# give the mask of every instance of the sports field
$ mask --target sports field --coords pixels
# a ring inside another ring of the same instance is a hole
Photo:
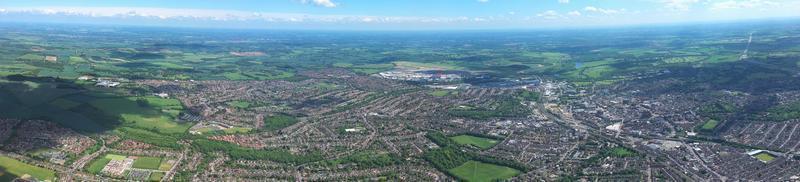
[[[25,175],[29,175],[41,180],[47,180],[54,181],[55,177],[55,172],[51,170],[27,164],[11,158],[4,156],[0,156],[0,180],[12,179],[16,177],[20,177]]]
[[[91,162],[87,169],[88,172],[92,174],[99,174],[102,170],[111,160],[112,159],[104,158],[98,158]]]
[[[149,181],[162,181],[160,180],[164,177],[165,173],[161,172],[154,172],[153,174],[152,172],[149,178]]]
[[[773,161],[775,158],[774,156],[768,153],[764,152],[763,152],[753,156],[756,158],[766,163],[767,162]]]
[[[483,149],[488,149],[492,147],[498,143],[498,141],[493,139],[478,137],[470,135],[458,135],[450,138],[455,141],[457,143],[463,145],[470,145]]]
[[[703,124],[701,129],[706,130],[713,130],[719,123],[719,121],[712,119],[709,120]]]
[[[449,170],[452,174],[456,175],[460,179],[472,182],[485,182],[508,179],[517,175],[521,172],[512,168],[490,164],[473,161],[468,161],[460,166]]]
[[[140,157],[135,160],[133,164],[133,168],[145,169],[149,169],[158,170],[161,164],[161,158],[157,157]]]

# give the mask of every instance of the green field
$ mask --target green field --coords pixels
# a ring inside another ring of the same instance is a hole
[[[467,181],[474,182],[487,182],[499,180],[505,180],[513,177],[521,173],[520,171],[512,168],[490,164],[473,161],[469,161],[455,168],[449,170],[449,172],[453,174],[460,179]]]
[[[396,67],[412,69],[427,70],[432,69],[437,70],[435,69],[450,70],[461,70],[465,68],[456,65],[455,63],[451,62],[431,62],[423,63],[419,62],[401,61],[392,62]]]
[[[93,160],[87,168],[87,171],[92,174],[99,174],[102,170],[111,160],[110,158],[104,157],[105,158],[100,158]]]
[[[224,133],[229,134],[243,133],[247,133],[253,130],[251,129],[253,128],[237,127],[232,127],[234,128],[224,129],[223,131]]]
[[[611,149],[610,153],[612,156],[619,157],[628,157],[635,156],[636,154],[635,152],[623,147],[615,147]]]
[[[121,137],[151,144],[158,146],[172,148],[178,148],[180,145],[177,144],[179,138],[173,137],[175,136],[166,135],[151,131],[142,129],[127,127],[120,127],[112,130]]]
[[[444,96],[456,94],[458,93],[457,91],[445,90],[434,90],[429,93],[429,94],[433,96],[439,97],[443,97]]]
[[[162,160],[160,166],[159,164],[158,170],[165,171],[166,171],[170,170],[173,166],[173,164],[168,163],[168,160]]]
[[[719,121],[712,119],[710,119],[703,124],[701,128],[703,130],[708,130],[708,131],[712,130],[717,127],[717,126],[719,123]]]
[[[762,152],[754,156],[756,158],[761,161],[766,163],[775,160],[775,156],[772,155],[766,152]]]
[[[104,157],[111,160],[123,160],[127,158],[127,156],[114,154],[108,154]]]
[[[159,157],[139,157],[134,161],[133,166],[134,168],[147,169],[151,169],[155,170],[159,169],[159,168],[161,164],[161,158]]]
[[[459,136],[449,137],[457,143],[461,145],[469,145],[477,147],[483,149],[488,149],[492,147],[498,143],[498,141],[493,139],[478,137],[470,135],[457,135]]]
[[[117,98],[107,98],[97,99],[90,102],[91,105],[112,116],[117,116],[123,120],[124,124],[145,129],[155,129],[162,133],[170,134],[175,133],[183,133],[191,126],[188,124],[181,124],[174,122],[174,116],[176,118],[182,108],[179,101],[172,99],[163,99],[155,97],[121,97]]]
[[[165,175],[165,173],[163,172],[155,172],[151,173],[151,174],[149,178],[149,181],[154,181],[154,182],[158,181],[162,181],[161,180]]]
[[[294,116],[282,115],[277,115],[273,116],[265,117],[264,122],[264,128],[268,130],[278,130],[292,125],[298,122],[297,118],[293,117]]]
[[[59,99],[57,99],[49,104],[65,110],[68,110],[75,107],[79,106],[81,103],[61,98]]]
[[[128,157],[127,156],[114,154],[107,154],[101,158],[97,158],[91,162],[87,168],[86,169],[89,173],[96,174],[100,173],[105,166],[112,160],[124,160]]]
[[[56,176],[54,171],[47,169],[27,164],[11,158],[4,156],[0,156],[0,180],[7,180],[12,179],[26,175],[26,174],[41,180],[45,180],[54,181]]]

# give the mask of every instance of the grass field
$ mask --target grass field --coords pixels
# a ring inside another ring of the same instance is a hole
[[[99,174],[102,170],[111,160],[110,158],[104,157],[105,158],[100,158],[93,160],[87,168],[87,171],[92,174]]]
[[[178,148],[180,145],[177,144],[178,140],[176,137],[162,134],[142,129],[127,127],[120,127],[113,130],[119,136],[125,138],[135,140],[151,144],[158,146],[172,148]]]
[[[347,66],[346,68],[348,68],[354,71],[355,72],[366,74],[371,74],[378,73],[384,71],[390,70],[394,68],[394,64],[367,64],[354,66],[351,64],[348,66],[345,64],[338,64],[340,68],[342,66]]]
[[[161,158],[159,157],[139,157],[134,161],[133,166],[134,168],[147,169],[151,169],[155,170],[159,169],[159,168],[161,164]]]
[[[162,133],[170,134],[177,133],[183,133],[191,126],[188,124],[180,124],[173,121],[182,108],[179,101],[172,99],[163,99],[155,97],[122,97],[118,98],[109,98],[97,99],[90,102],[91,105],[109,115],[119,117],[124,121],[126,125],[147,129],[155,129]],[[177,111],[175,112],[168,112],[170,111]]]
[[[127,158],[127,156],[114,154],[108,154],[104,157],[111,160],[123,160]]]
[[[298,121],[295,117],[286,115],[277,115],[273,116],[265,117],[264,126],[265,129],[270,130],[278,130],[292,125],[293,124],[297,123]]]
[[[149,178],[149,181],[161,181],[161,180],[165,175],[165,173],[161,172],[155,172],[151,173],[151,174]]]
[[[453,174],[460,179],[467,181],[474,182],[487,182],[499,180],[505,180],[520,174],[520,171],[512,168],[490,164],[473,161],[469,161],[455,168],[449,170],[449,172]]]
[[[229,134],[243,133],[247,133],[251,131],[252,129],[253,128],[238,127],[234,127],[232,128],[231,128],[223,130],[224,133]]]
[[[450,138],[455,141],[457,143],[463,145],[470,145],[483,149],[488,149],[492,147],[498,143],[498,141],[492,139],[479,137],[468,135],[458,135]]]
[[[775,160],[775,156],[774,156],[770,154],[765,152],[762,152],[754,156],[756,158],[761,161],[766,163],[771,161]]]
[[[16,177],[20,177],[25,175],[29,175],[41,180],[47,180],[54,181],[56,176],[54,171],[47,169],[30,165],[8,157],[4,156],[0,156],[0,179],[7,179],[9,178],[13,179],[12,175]]]
[[[158,170],[166,171],[170,170],[173,166],[173,164],[169,163],[168,160],[162,160],[160,165],[159,166]]]
[[[66,110],[68,110],[70,109],[78,106],[82,104],[81,103],[61,98],[60,98],[51,102],[50,105]]]
[[[622,147],[616,147],[611,149],[610,153],[612,156],[621,157],[628,157],[636,155],[636,153],[635,153],[629,149]]]
[[[443,90],[434,90],[429,93],[430,95],[438,97],[441,97],[449,95],[457,94],[457,91]]]
[[[392,63],[398,68],[402,68],[418,70],[431,70],[429,69],[437,70],[441,69],[442,70],[461,70],[465,68],[458,66],[455,64],[451,62],[433,62],[423,63],[419,62],[401,61],[397,61]]]
[[[717,127],[717,126],[719,123],[719,121],[712,119],[710,119],[703,124],[701,128],[703,130],[712,130]]]

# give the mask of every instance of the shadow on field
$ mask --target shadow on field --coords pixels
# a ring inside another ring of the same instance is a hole
[[[76,84],[71,81],[55,78],[45,77],[30,77],[19,75],[12,75],[0,80],[0,114],[0,118],[8,119],[29,120],[40,120],[56,122],[62,126],[87,134],[103,132],[113,128],[121,124],[119,116],[109,116],[91,104],[91,100],[103,97],[102,94],[91,93],[81,86]]]
[[[0,166],[0,181],[9,181],[9,182],[14,180],[15,179],[19,177],[10,173],[8,173],[6,168],[2,166]]]

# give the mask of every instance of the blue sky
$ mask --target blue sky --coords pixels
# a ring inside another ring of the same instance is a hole
[[[0,5],[0,21],[116,24],[226,28],[256,28],[319,29],[518,29],[608,26],[740,20],[800,17],[800,1],[794,0],[224,0],[128,0],[1,0]]]

